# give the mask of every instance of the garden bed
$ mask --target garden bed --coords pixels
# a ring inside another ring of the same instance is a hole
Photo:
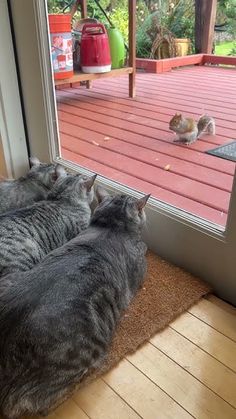
[[[173,68],[193,65],[218,64],[236,66],[236,57],[230,56],[219,56],[208,54],[194,54],[196,55],[191,55],[158,60],[139,58],[136,59],[136,67],[147,72],[154,73],[160,73],[169,71]]]

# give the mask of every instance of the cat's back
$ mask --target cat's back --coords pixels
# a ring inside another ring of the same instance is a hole
[[[21,208],[25,206],[31,205],[35,202],[45,199],[48,193],[47,189],[41,185],[39,186],[36,182],[32,182],[26,178],[22,178],[15,180],[5,180],[0,183],[0,214],[5,212],[10,211]]]
[[[8,273],[19,270],[24,271],[29,269],[52,250],[65,242],[65,229],[67,226],[62,225],[61,208],[57,203],[45,201],[41,201],[30,206],[11,211],[0,215],[0,277]]]
[[[60,340],[73,334],[75,329],[74,320],[76,319],[78,329],[87,321],[87,327],[90,322],[89,313],[96,295],[104,294],[104,289],[108,290],[112,288],[108,278],[117,277],[114,266],[109,257],[97,251],[99,236],[96,232],[92,232],[94,239],[92,243],[85,238],[81,240],[78,236],[60,248],[55,250],[29,272],[14,272],[1,278],[0,285],[0,333],[3,340],[5,336],[10,339],[14,334],[13,324],[17,323],[19,331],[27,329],[30,334],[25,338],[37,342],[44,338],[48,344],[49,334],[52,342],[56,339]],[[57,324],[56,330],[51,328],[52,324]],[[22,340],[19,333],[19,345]]]
[[[39,264],[29,272],[15,273],[3,277],[0,283],[0,324],[4,325],[1,313],[2,306],[9,307],[5,313],[5,326],[14,317],[18,322],[18,327],[24,327],[25,320],[32,331],[48,329],[49,324],[58,323],[58,333],[70,334],[70,328],[73,318],[77,318],[79,311],[84,322],[89,312],[96,306],[99,312],[102,306],[105,313],[108,306],[120,304],[119,310],[127,305],[131,296],[129,280],[132,274],[134,285],[137,277],[143,278],[146,267],[145,257],[146,247],[140,240],[128,240],[125,234],[117,242],[114,234],[110,231],[90,227],[74,239],[60,248],[53,251]],[[140,263],[140,269],[136,271]]]
[[[131,235],[125,232],[119,234],[111,229],[107,229],[90,226],[69,242],[49,254],[35,271],[35,278],[42,276],[42,272],[47,272],[48,278],[46,287],[45,300],[49,305],[56,294],[61,293],[62,300],[66,294],[70,300],[85,299],[89,299],[100,287],[111,288],[127,287],[129,278],[133,275],[135,283],[135,275],[143,276],[146,270],[146,261],[145,256],[147,247],[140,237],[135,235]]]
[[[15,223],[16,228],[21,224],[34,223],[42,214],[47,214],[49,210],[58,212],[59,210],[58,206],[54,202],[50,202],[45,200],[39,202],[35,202],[31,205],[27,205],[26,207],[21,208],[17,208],[10,210],[6,213],[0,214],[0,228],[6,227],[8,225],[14,225]]]
[[[90,215],[90,211],[89,204],[84,202],[74,203],[67,199],[50,199],[38,202],[24,208],[17,209],[0,215],[0,277],[16,270],[24,271],[30,269],[50,252],[68,241],[77,235],[82,230],[88,226]]]
[[[60,304],[62,299],[67,295],[69,299],[85,296],[88,293],[93,293],[96,287],[102,284],[111,284],[115,282],[113,278],[117,276],[117,283],[124,278],[128,271],[132,271],[133,267],[140,261],[146,268],[145,255],[147,248],[143,241],[138,237],[131,237],[127,234],[120,234],[118,238],[117,232],[113,232],[108,229],[102,229],[90,226],[73,239],[59,248],[55,249],[49,254],[36,266],[28,273],[19,273],[8,275],[10,280],[9,284],[17,284],[19,275],[21,278],[19,286],[9,286],[9,298],[14,295],[14,299],[17,299],[17,293],[24,295],[45,303],[51,304],[54,298]],[[4,283],[0,282],[0,297],[2,288],[6,289]],[[77,289],[77,295],[73,292]],[[30,287],[30,293],[27,291]]]

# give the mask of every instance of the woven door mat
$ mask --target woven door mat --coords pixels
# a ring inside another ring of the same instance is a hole
[[[229,160],[236,162],[236,140],[229,143],[219,147],[217,147],[211,150],[206,151],[206,153],[214,156]]]
[[[211,291],[210,286],[198,278],[178,267],[171,264],[149,251],[147,256],[148,270],[144,283],[128,309],[122,318],[113,341],[110,351],[103,366],[84,379],[79,387],[83,386],[108,371],[127,355],[132,353],[141,345],[147,341],[157,332],[161,330],[165,327],[179,315],[190,307],[202,297]]]

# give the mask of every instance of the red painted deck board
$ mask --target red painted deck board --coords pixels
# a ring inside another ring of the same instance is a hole
[[[136,160],[147,164],[151,166],[163,169],[168,164],[170,164],[172,168],[172,172],[183,176],[183,175],[207,185],[219,188],[227,192],[231,191],[232,176],[223,173],[218,177],[218,171],[201,166],[200,166],[195,163],[186,162],[175,157],[169,156],[162,153],[156,153],[154,154],[152,150],[147,149],[117,139],[111,136],[108,141],[104,141],[104,135],[96,134],[96,140],[97,144],[106,150],[117,153],[124,156],[133,158],[134,154]],[[71,138],[65,138],[64,134],[71,136],[75,139],[85,141],[90,145],[93,144],[94,137],[94,133],[86,129],[79,127],[79,128],[75,125],[61,121],[60,126],[64,146],[70,148]],[[78,146],[78,142],[74,142],[76,148]]]
[[[66,113],[71,116],[80,118],[82,117],[93,122],[103,123],[105,125],[123,130],[124,120],[126,125],[126,132],[139,135],[141,145],[142,142],[141,136],[147,136],[151,138],[155,139],[161,136],[160,140],[161,139],[167,141],[173,141],[173,134],[165,130],[165,128],[168,124],[160,122],[158,127],[155,128],[148,126],[148,122],[146,125],[140,124],[135,118],[135,122],[131,121],[127,119],[122,119],[111,116],[108,110],[105,115],[100,112],[92,111],[81,107],[78,110],[75,106],[67,105],[60,105],[59,109],[63,111],[62,114]],[[221,130],[218,127],[218,131],[223,131],[226,136],[226,132],[228,132],[227,137],[226,137],[221,134],[213,136],[208,135],[207,138],[204,138],[204,144],[209,143],[207,148],[216,146],[224,143],[228,143],[228,138],[231,138],[232,130],[230,131],[222,128]],[[202,141],[202,137],[195,146],[199,147]]]
[[[177,157],[188,162],[195,162],[200,166],[204,166],[216,169],[217,171],[221,171],[229,174],[233,174],[234,164],[230,162],[224,161],[219,165],[219,160],[211,156],[201,153],[204,145],[206,150],[209,149],[209,143],[208,145],[197,143],[191,146],[191,148],[183,145],[176,144],[174,149],[173,146],[172,137],[170,137],[170,143],[163,141],[163,136],[161,139],[157,138],[153,142],[153,138],[146,137],[116,128],[100,123],[89,120],[89,121],[85,118],[77,117],[61,111],[59,111],[60,122],[68,122],[71,126],[71,130],[73,129],[72,125],[76,125],[78,133],[79,128],[84,128],[90,130],[92,125],[93,138],[99,138],[99,134],[122,140],[128,143],[135,144],[145,149],[149,149],[155,152],[160,152],[172,156]],[[200,144],[201,148],[199,148]]]
[[[146,107],[146,105],[151,105],[153,110],[153,106],[158,112],[158,108],[161,103],[163,109],[171,109],[172,111],[176,109],[176,105],[174,104],[167,103],[163,101],[163,102],[158,101],[157,97],[155,102],[153,99],[147,98],[141,98],[141,92],[136,99],[136,103],[140,106]],[[101,93],[104,95],[112,96],[114,98],[125,98],[127,101],[127,95],[124,89],[124,93],[118,92],[114,89],[112,89],[108,86],[104,86],[100,85],[101,86],[97,86],[97,92]],[[234,110],[230,110],[224,113],[224,109],[218,109],[215,106],[214,115],[220,117],[224,119],[227,115],[227,120],[235,121],[235,114]],[[197,107],[193,100],[191,107],[191,112],[197,114],[197,115],[201,114],[203,110],[208,111],[211,109],[205,104],[203,99],[203,104]],[[189,106],[181,104],[177,106],[180,111],[189,112]],[[194,86],[194,84],[191,85]]]
[[[177,108],[184,111],[189,111],[189,107],[193,108],[196,114],[200,115],[204,112],[212,113],[217,112],[217,115],[221,113],[219,108],[216,103],[214,104],[210,104],[206,101],[203,100],[202,102],[198,103],[193,99],[190,104],[188,100],[184,100],[182,91],[179,98],[172,98],[170,94],[163,97],[159,94],[143,93],[140,89],[139,96],[136,101],[143,103],[157,106],[161,103],[163,107],[166,107],[170,109],[176,110]],[[126,88],[121,89],[121,87],[117,88],[116,86],[113,86],[112,95],[120,97],[123,93],[123,97],[125,97]],[[104,85],[101,81],[101,85],[97,87],[100,92],[104,93],[111,92],[111,84]],[[232,117],[235,115],[234,109],[227,107],[227,109],[224,107],[223,113],[227,114]],[[218,104],[221,103],[220,99],[217,99]],[[210,86],[209,90],[208,94],[210,94]],[[232,119],[235,120],[235,118]]]
[[[137,181],[135,177],[127,175],[119,170],[118,171],[95,161],[65,149],[63,149],[63,154],[64,158],[79,164],[81,167],[89,167],[93,172],[102,174],[104,176],[112,179],[118,183],[125,184],[134,189],[148,194],[150,190],[150,183],[140,180],[139,180],[137,188]],[[191,208],[191,212],[205,219],[209,219],[214,223],[222,225],[226,224],[227,214],[213,209],[194,201],[192,201],[180,195],[175,194],[158,187],[152,186],[152,194],[157,197],[161,201],[166,202],[180,209]]]
[[[232,112],[231,103],[236,104],[235,96],[229,93],[230,102],[221,94],[223,93],[212,96],[210,89],[214,86],[209,86],[207,91],[202,90],[200,86],[196,86],[196,92],[191,96],[189,96],[189,91],[186,95],[184,90],[182,90],[180,82],[176,82],[179,84],[178,88],[179,92],[173,92],[174,86],[170,89],[166,90],[164,85],[159,87],[154,84],[151,80],[149,83],[143,83],[143,85],[140,89],[139,92],[142,97],[152,99],[155,101],[160,99],[164,102],[172,102],[184,105],[189,103],[202,107],[202,98],[199,96],[201,92],[205,97],[204,102],[204,106],[207,106],[214,111],[214,110],[218,110],[217,102],[221,101],[224,105],[224,109],[230,109]],[[122,84],[116,81],[116,85],[110,80],[106,85],[106,90],[112,85],[113,89],[118,92],[125,92],[126,88],[125,84],[126,84],[124,79]],[[105,87],[103,82],[100,87]]]
[[[219,188],[216,188],[196,181],[186,176],[177,175],[172,171],[168,171],[163,168],[159,168],[139,161],[120,154],[115,151],[109,150],[78,139],[71,144],[71,138],[64,134],[62,136],[63,147],[68,150],[75,152],[78,150],[80,154],[88,158],[92,155],[96,153],[96,161],[110,167],[128,174],[131,175],[135,174],[136,179],[139,179],[147,182],[151,185],[156,185],[170,191],[197,201],[220,211],[226,212],[228,207],[229,194]]]
[[[172,108],[164,106],[164,102],[160,107],[160,101],[155,105],[152,100],[150,104],[144,103],[144,101],[139,99],[141,98],[136,96],[136,99],[132,101],[132,99],[128,98],[126,93],[122,94],[117,94],[113,90],[100,87],[101,92],[99,92],[99,86],[96,86],[96,97],[104,98],[102,99],[108,102],[120,104],[124,106],[124,110],[127,111],[127,105],[130,110],[143,110],[147,112],[154,112],[163,115],[169,115],[173,114]],[[222,108],[217,110],[219,111],[214,111],[213,116],[221,120],[226,121],[235,122],[235,113],[229,114],[224,112]],[[191,109],[191,114],[194,115],[199,116],[200,108],[196,108],[192,102]],[[90,96],[94,97],[94,90],[84,92],[89,99]],[[78,89],[71,88],[69,91],[78,93]],[[180,111],[185,109],[181,106],[177,107]],[[80,89],[79,95],[83,94],[83,91]],[[189,112],[189,107],[187,107],[187,112]]]
[[[58,111],[62,153],[64,157],[102,175],[146,193],[151,193],[154,197],[220,225],[225,225],[231,192],[235,163],[205,154],[204,151],[229,142],[236,137],[236,120],[235,115],[236,99],[236,71],[219,67],[192,67],[161,74],[139,73],[137,77],[137,99],[127,98],[127,77],[95,81],[91,90],[80,87],[65,88],[57,91]],[[168,128],[168,122],[175,111],[183,112],[187,116],[199,117],[204,111],[216,118],[217,136],[204,135],[194,145],[186,146],[173,143],[173,135]],[[170,165],[170,170],[165,170],[166,165]]]
[[[141,109],[136,107],[132,107],[124,103],[117,102],[113,102],[107,98],[102,95],[96,94],[96,103],[93,103],[93,96],[90,97],[86,92],[80,92],[80,98],[83,94],[83,101],[78,101],[77,89],[69,89],[60,91],[60,103],[68,103],[68,101],[75,106],[80,107],[87,109],[87,106],[90,106],[90,110],[96,105],[100,113],[107,113],[107,108],[110,115],[112,111],[114,116],[119,117],[123,119],[132,120],[138,119],[139,124],[147,124],[153,127],[159,127],[161,122],[165,122],[165,130],[168,123],[173,112],[169,111],[169,114],[159,112],[157,120],[156,117],[156,111],[148,110]],[[219,127],[234,129],[236,130],[236,122],[229,121],[215,117],[218,128]]]
[[[173,134],[169,132],[168,127],[169,121],[164,122],[156,119],[151,121],[147,118],[134,115],[128,115],[115,110],[104,108],[93,103],[87,104],[72,100],[68,101],[64,99],[60,104],[59,109],[72,115],[88,118],[93,121],[102,122],[108,125],[122,128],[125,119],[126,123],[126,129],[127,131],[143,135],[147,135],[154,139],[158,138],[161,140],[173,140]],[[213,146],[221,145],[223,140],[226,144],[228,141],[228,137],[231,137],[232,133],[232,129],[222,128],[218,126],[217,131],[218,135],[204,137],[204,143],[201,137],[194,147],[197,146],[197,149],[204,151],[209,148],[209,145],[213,144]],[[148,127],[148,133],[146,132]],[[223,136],[227,135],[227,137]]]

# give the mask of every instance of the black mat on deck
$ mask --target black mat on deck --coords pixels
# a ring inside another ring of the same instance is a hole
[[[215,156],[218,157],[236,162],[236,140],[229,143],[219,147],[217,147],[211,150],[206,151],[207,154],[210,154]]]

